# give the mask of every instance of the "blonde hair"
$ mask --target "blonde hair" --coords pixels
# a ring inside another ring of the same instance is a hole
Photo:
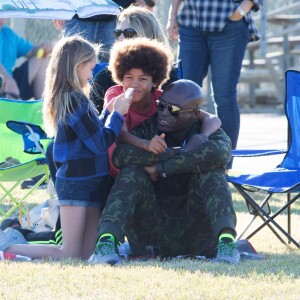
[[[84,39],[78,35],[68,37],[64,37],[59,40],[53,48],[46,74],[44,96],[43,115],[44,123],[47,134],[51,137],[55,136],[57,131],[57,123],[60,122],[66,123],[66,118],[71,115],[73,108],[70,94],[75,92],[87,95],[82,88],[80,82],[77,72],[77,67],[82,63],[86,63],[96,58],[97,47]],[[93,103],[86,97],[84,97],[92,108]],[[80,102],[79,98],[75,97],[75,98]]]
[[[155,15],[147,9],[139,6],[132,5],[122,11],[121,12],[118,17],[118,24],[125,19],[127,19],[129,24],[136,32],[138,37],[145,37],[150,39],[154,39],[163,43],[169,47],[169,43],[162,29],[162,27]]]

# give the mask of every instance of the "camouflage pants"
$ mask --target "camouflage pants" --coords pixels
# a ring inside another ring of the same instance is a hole
[[[175,256],[185,254],[212,256],[216,255],[217,238],[222,229],[229,228],[235,231],[236,219],[230,192],[223,169],[215,169],[201,173],[182,173],[161,179],[155,183],[151,182],[149,177],[142,167],[130,165],[121,169],[110,192],[105,209],[102,214],[100,224],[100,234],[108,232],[112,233],[118,241],[122,241],[124,233],[128,239],[132,251],[136,254],[142,254],[147,245],[156,245],[159,250],[159,254],[163,256]]]

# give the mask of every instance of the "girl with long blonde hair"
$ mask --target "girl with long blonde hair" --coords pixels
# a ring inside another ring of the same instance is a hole
[[[53,157],[57,168],[55,187],[60,207],[60,213],[63,243],[61,246],[55,245],[11,244],[9,238],[5,239],[5,233],[1,234],[0,250],[35,258],[52,258],[56,259],[73,258],[87,259],[95,249],[98,225],[101,211],[105,204],[108,190],[107,184],[109,167],[108,166],[108,147],[115,141],[121,130],[124,120],[122,115],[126,114],[131,102],[131,97],[117,99],[111,112],[105,110],[99,118],[93,104],[86,95],[85,90],[89,84],[96,61],[96,53],[94,45],[78,36],[72,36],[61,39],[54,47],[47,70],[43,114],[46,130],[49,136],[54,137]]]

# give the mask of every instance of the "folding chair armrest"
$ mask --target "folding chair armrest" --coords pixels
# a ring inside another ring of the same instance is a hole
[[[237,150],[232,150],[232,156],[235,157],[254,157],[265,156],[274,155],[283,154],[287,152],[287,150],[281,149],[235,149]]]
[[[42,128],[38,125],[27,122],[15,121],[7,121],[6,123],[7,127],[16,133],[22,135],[24,144],[24,152],[31,154],[43,153],[45,156],[45,151],[40,141],[42,139],[48,139],[47,135],[46,134]]]

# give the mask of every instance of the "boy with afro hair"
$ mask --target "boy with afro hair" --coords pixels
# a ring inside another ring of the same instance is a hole
[[[122,133],[118,142],[124,142],[132,144],[147,151],[156,153],[157,146],[155,141],[148,141],[135,137],[128,132],[137,127],[154,115],[157,111],[156,100],[160,98],[162,91],[160,87],[169,77],[173,57],[170,48],[166,47],[163,43],[145,38],[136,38],[134,39],[127,39],[115,43],[111,50],[109,65],[108,67],[112,74],[112,78],[118,84],[108,89],[104,98],[104,108],[111,110],[115,99],[120,97],[125,99],[125,91],[129,88],[133,88],[132,98],[132,102],[128,112],[125,116],[125,122]],[[114,177],[117,175],[118,171],[113,164],[111,158],[116,145],[112,145],[109,150],[110,174]]]

